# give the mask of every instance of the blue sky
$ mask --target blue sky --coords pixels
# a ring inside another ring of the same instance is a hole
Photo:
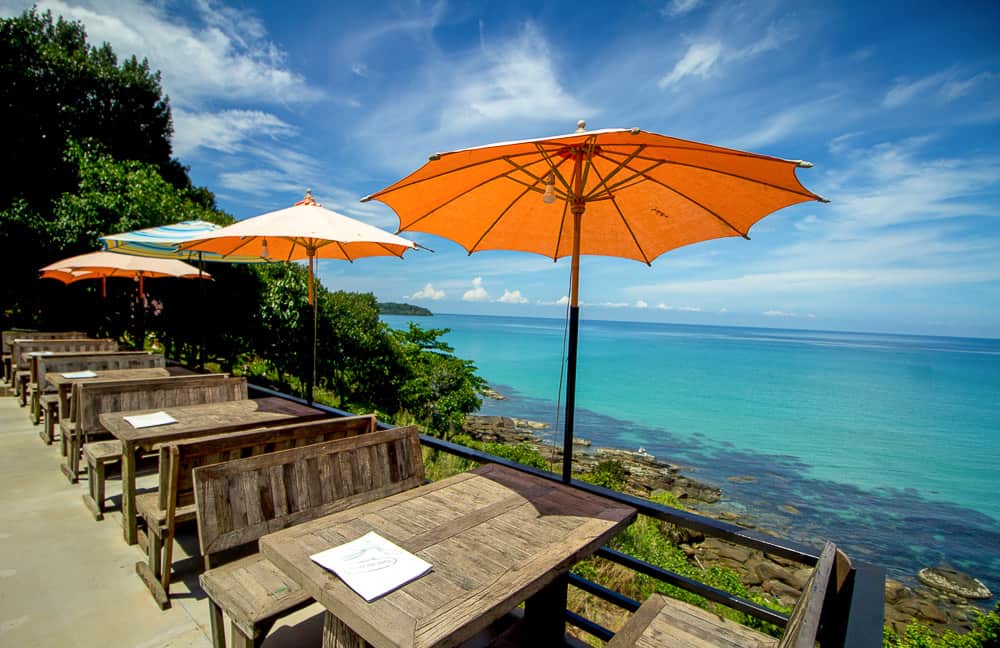
[[[750,238],[711,241],[667,253],[648,267],[637,262],[585,256],[582,266],[582,317],[589,318],[1000,337],[1000,5],[995,2],[718,3],[696,0],[620,3],[547,2],[225,3],[196,0],[192,2],[40,2],[38,6],[83,22],[93,42],[109,41],[120,55],[139,54],[160,70],[175,115],[174,153],[190,167],[193,180],[215,192],[221,206],[239,219],[291,205],[309,188],[325,206],[394,231],[399,222],[386,206],[357,201],[424,164],[429,154],[499,141],[568,133],[584,118],[590,128],[632,127],[816,164],[797,173],[805,185],[833,202],[802,204],[773,214],[752,228]],[[407,236],[434,250],[391,259],[320,263],[319,275],[326,287],[374,292],[381,300],[415,302],[441,312],[561,317],[569,264],[521,253],[483,252],[468,256],[455,243],[416,232]],[[0,0],[0,15],[16,14],[31,3]]]

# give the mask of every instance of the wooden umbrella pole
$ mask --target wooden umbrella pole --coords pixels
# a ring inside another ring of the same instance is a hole
[[[318,309],[313,286],[314,276],[315,250],[309,249],[309,302],[313,308],[313,317],[311,333],[311,363],[306,396],[310,406],[314,401],[314,387],[316,382],[317,370],[317,329]]]
[[[579,275],[582,217],[587,207],[583,195],[583,150],[576,155],[572,179],[573,187],[568,197],[573,217],[573,248],[572,252],[567,372],[562,481],[568,485],[572,478],[572,465],[575,401],[579,316]]]
[[[574,235],[573,251],[571,269],[571,287],[569,321],[565,418],[564,419],[564,437],[562,481],[567,484],[571,483],[575,402],[575,387],[577,364],[579,313],[578,291],[579,287],[580,238],[581,220],[586,205],[581,201],[578,206],[575,202],[572,207]]]

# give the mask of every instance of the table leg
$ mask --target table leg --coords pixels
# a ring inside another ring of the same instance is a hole
[[[330,612],[326,612],[324,620],[323,635],[322,644],[323,648],[369,648],[372,646],[358,635],[348,626]]]
[[[568,574],[563,574],[525,602],[524,636],[531,638],[533,642],[537,641],[537,645],[552,646],[560,646],[565,644],[565,618],[567,602]]]
[[[123,529],[125,541],[130,545],[137,544],[137,523],[135,507],[136,454],[136,448],[129,443],[123,441],[122,468],[122,501]]]

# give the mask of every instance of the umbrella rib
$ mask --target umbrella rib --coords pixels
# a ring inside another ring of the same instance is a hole
[[[488,178],[457,194],[451,198],[439,204],[427,212],[411,221],[406,227],[401,226],[398,231],[405,231],[411,228],[416,224],[455,201],[473,191],[499,178],[507,176],[505,174],[494,176]]]
[[[395,256],[398,258],[403,258],[403,255],[408,248],[404,248],[403,251],[398,253],[392,249],[389,245],[381,242],[374,242],[377,246],[387,251],[390,255]]]
[[[566,194],[568,198],[569,190],[569,182],[567,182],[564,175],[560,172],[559,168],[568,161],[568,157],[556,163],[553,163],[550,153],[543,148],[539,143],[536,147],[539,154],[548,165],[551,173],[560,180],[563,185],[567,189]]]
[[[607,183],[624,168],[628,168],[632,170],[628,165],[635,158],[645,149],[645,145],[639,145],[624,161],[618,162],[600,153],[596,155],[617,165],[614,169],[613,169],[605,176],[601,177],[599,172],[595,171],[602,180],[586,198],[591,199],[597,195],[597,189],[603,186],[610,196],[612,190]]]
[[[568,200],[563,202],[563,212],[562,217],[560,220],[559,231],[556,240],[556,246],[552,256],[553,260],[558,259],[558,253],[561,245],[561,241],[565,227],[567,212],[570,204]]]
[[[354,260],[348,252],[345,245],[342,241],[337,240],[333,242],[341,251],[345,259],[349,262],[353,264]],[[323,246],[317,246],[315,251],[318,251],[319,247]],[[318,263],[317,266],[318,269]]]
[[[744,239],[749,240],[748,234],[739,230],[722,216],[715,211],[693,198],[685,194],[677,189],[658,180],[649,178],[649,180],[673,192],[710,214],[722,223],[731,229]]]
[[[613,195],[609,194],[610,201],[621,219],[622,223],[628,232],[641,256],[643,261],[647,266],[651,266],[651,261],[643,249],[635,233],[631,227]],[[601,180],[603,185],[606,180],[595,167],[595,173]]]
[[[522,198],[532,189],[527,188],[504,208],[493,221],[490,225],[477,240],[468,250],[468,254],[471,255],[491,232],[508,211]]]
[[[658,160],[654,158],[639,156],[637,159],[664,164],[675,165],[727,176],[748,182],[765,186],[797,195],[805,196],[811,199],[820,200],[819,196],[807,190],[801,191],[779,185],[747,176],[741,174],[725,171],[715,168],[667,159]],[[612,151],[607,153],[614,156],[616,153]],[[758,157],[756,156],[742,156],[745,157]]]
[[[531,151],[522,153],[497,155],[497,156],[449,169],[406,183],[393,185],[361,199],[361,202],[367,202],[383,195],[426,182],[457,172],[498,161],[507,158],[534,155]]]
[[[625,187],[634,180],[641,177],[651,181],[647,173],[667,162],[664,160],[648,160],[654,162],[644,170],[638,170],[628,165],[628,161],[621,163],[618,168],[626,168],[633,173],[631,176],[627,177],[612,185],[605,184],[605,190],[610,197],[615,190]],[[599,156],[615,164],[619,164],[616,161],[603,155]],[[590,199],[594,199],[593,192]],[[629,159],[635,159],[634,155]],[[647,160],[646,158],[638,158],[640,159]]]

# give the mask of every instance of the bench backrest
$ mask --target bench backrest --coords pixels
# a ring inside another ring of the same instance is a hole
[[[166,368],[165,356],[156,355],[143,351],[116,351],[98,353],[76,352],[43,356],[36,356],[37,376],[37,384],[43,389],[45,385],[45,376],[49,373],[55,374],[85,370],[108,370],[146,368]]]
[[[87,333],[79,331],[45,332],[26,329],[12,329],[2,331],[2,351],[6,353],[10,352],[10,347],[15,339],[35,339],[39,340],[68,338],[77,339],[87,338]]]
[[[80,383],[73,386],[74,393],[71,410],[71,416],[78,434],[90,434],[105,431],[98,418],[102,413],[150,409],[175,406],[204,404],[247,399],[247,385],[245,377],[230,377],[226,374],[208,374],[206,375],[176,376],[151,379]]]
[[[194,503],[193,470],[198,467],[364,434],[373,432],[376,428],[376,418],[371,415],[319,419],[263,427],[258,423],[253,429],[192,438],[163,444],[160,448],[160,510],[168,510],[173,499],[174,506],[186,506]]]
[[[814,648],[825,597],[827,592],[831,574],[838,552],[833,542],[827,542],[822,551],[813,572],[805,585],[801,596],[791,614],[784,635],[779,643],[779,648]]]
[[[413,426],[378,431],[328,442],[201,467],[194,470],[196,510],[201,549],[208,562],[212,553],[258,541],[263,535],[366,502],[385,497],[422,484],[424,480],[424,469],[418,431]]]
[[[51,353],[93,351],[97,352],[106,351],[118,351],[118,342],[111,339],[77,339],[30,340],[15,340],[12,347],[12,362],[16,363],[19,370],[30,370],[32,365],[30,352],[47,352]]]

